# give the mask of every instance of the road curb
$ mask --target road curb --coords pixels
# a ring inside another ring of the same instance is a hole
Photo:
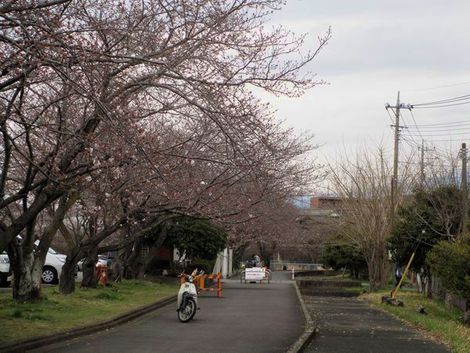
[[[307,308],[303,299],[296,281],[294,281],[294,285],[298,299],[301,305],[302,310],[305,320],[305,328],[304,332],[297,340],[287,351],[286,353],[302,353],[304,350],[312,340],[317,333],[318,329]]]
[[[152,311],[156,310],[176,301],[177,296],[176,295],[168,297],[146,306],[142,307],[130,312],[118,316],[113,319],[93,325],[82,327],[59,333],[53,335],[43,336],[0,346],[0,352],[7,353],[22,353],[28,350],[35,349],[52,344],[91,334],[118,326],[144,315]]]

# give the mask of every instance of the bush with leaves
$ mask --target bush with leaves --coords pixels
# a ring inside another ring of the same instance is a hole
[[[227,235],[224,230],[216,226],[208,220],[189,217],[182,217],[172,222],[168,229],[168,233],[165,244],[178,249],[181,254],[185,253],[187,258],[196,258],[208,260],[213,260],[221,250],[225,248],[227,244]]]
[[[467,303],[464,318],[464,323],[470,324],[470,239],[469,237],[453,242],[443,241],[436,245],[428,254],[426,261],[432,272],[439,277],[444,287],[465,299]]]
[[[364,258],[357,249],[352,246],[350,242],[349,242],[340,235],[334,235],[328,239],[323,250],[322,258],[322,262],[335,270],[339,270],[345,268],[349,270],[351,277],[355,278],[359,278],[360,275],[367,272],[367,264]]]
[[[426,261],[433,273],[439,277],[445,287],[456,294],[470,300],[470,237],[453,242],[442,241],[433,248],[429,253]]]
[[[388,247],[391,252],[393,261],[398,264],[403,266],[407,264],[413,252],[415,252],[415,256],[410,268],[416,272],[421,272],[425,277],[429,277],[429,269],[426,263],[426,257],[428,253],[439,241],[451,238],[458,233],[460,218],[460,191],[454,186],[442,186],[429,191],[425,190],[417,190],[413,193],[412,197],[408,200],[399,208],[396,221],[390,238]]]

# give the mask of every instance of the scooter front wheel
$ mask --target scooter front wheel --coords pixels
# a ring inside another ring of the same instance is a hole
[[[197,308],[195,300],[192,298],[188,298],[185,300],[185,304],[181,306],[177,312],[179,321],[183,322],[184,323],[189,322],[194,316],[196,312]]]

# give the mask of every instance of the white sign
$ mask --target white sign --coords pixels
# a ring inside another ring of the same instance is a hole
[[[252,268],[246,268],[245,271],[245,280],[252,281],[259,281],[265,279],[265,270],[264,268],[254,267]]]

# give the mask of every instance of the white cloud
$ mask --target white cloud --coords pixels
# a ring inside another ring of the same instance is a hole
[[[389,118],[384,108],[386,102],[394,103],[397,91],[401,89],[404,102],[413,103],[441,99],[470,93],[470,84],[454,85],[460,83],[470,82],[470,71],[467,66],[470,55],[470,42],[467,37],[470,32],[470,22],[467,17],[470,12],[470,1],[421,1],[415,0],[381,1],[371,0],[349,1],[291,0],[283,10],[275,15],[273,23],[280,24],[298,33],[308,32],[312,41],[331,25],[334,34],[330,43],[308,69],[318,74],[318,78],[326,80],[331,84],[314,88],[298,99],[277,98],[262,94],[262,98],[270,100],[278,110],[277,115],[299,131],[309,130],[315,134],[318,143],[327,143],[322,149],[325,158],[333,158],[337,149],[350,148],[367,143],[373,145],[382,142],[391,148],[392,137]],[[470,104],[447,109],[421,110],[414,113],[418,124],[469,119]],[[427,139],[439,145],[446,144],[431,135]],[[405,112],[403,117],[406,124],[413,123],[410,115]]]

